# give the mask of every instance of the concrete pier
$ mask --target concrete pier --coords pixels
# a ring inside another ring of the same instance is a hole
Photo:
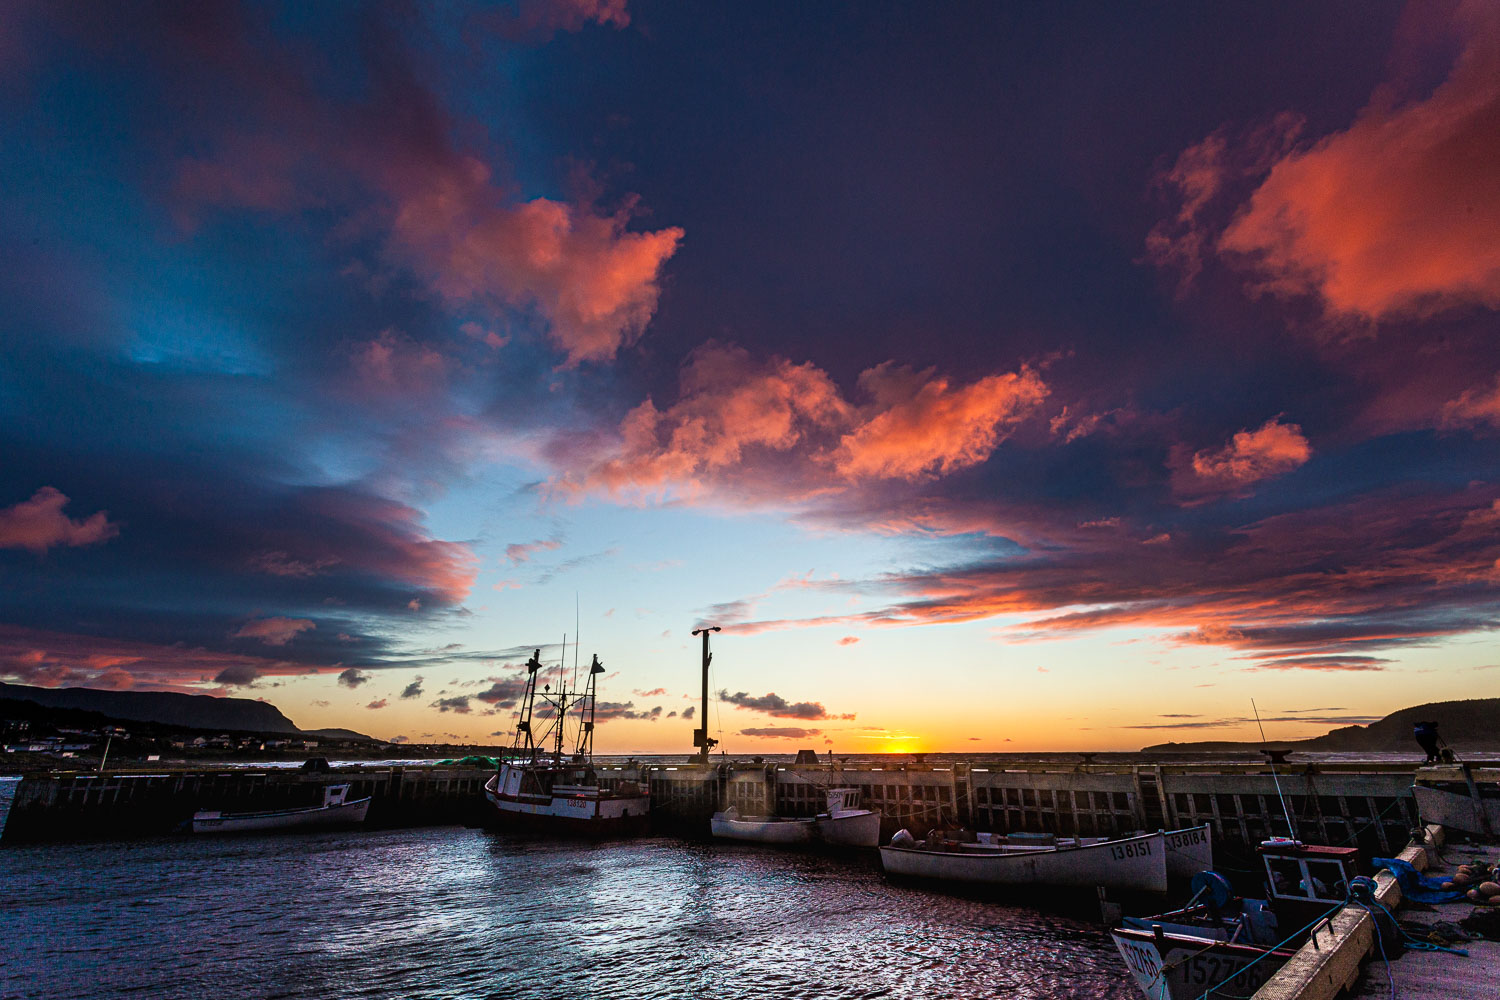
[[[5,844],[46,841],[115,839],[169,834],[180,830],[198,809],[246,811],[317,805],[322,802],[322,788],[328,784],[350,783],[350,799],[372,796],[367,825],[374,827],[413,826],[476,821],[483,805],[482,787],[492,772],[485,769],[449,766],[409,767],[356,767],[321,773],[287,769],[202,769],[171,771],[52,772],[25,776],[17,788],[0,840]]]
[[[1210,822],[1219,844],[1248,846],[1288,832],[1271,770],[1264,762],[995,765],[976,761],[943,764],[819,765],[720,763],[597,768],[605,785],[622,780],[647,782],[654,816],[661,831],[706,836],[709,815],[732,804],[743,814],[813,815],[823,809],[829,787],[857,787],[864,805],[882,812],[884,837],[904,827],[920,836],[935,825],[960,825],[983,831],[1108,836],[1141,829],[1178,828]],[[349,781],[353,797],[372,795],[370,826],[395,826],[477,821],[484,814],[482,788],[490,773],[481,767],[435,766],[348,766],[327,774],[275,769],[203,768],[167,771],[54,772],[29,776],[19,785],[3,842],[154,835],[172,831],[200,808],[240,811],[317,804],[324,784]],[[1302,838],[1330,844],[1351,843],[1386,857],[1403,845],[1417,817],[1410,791],[1415,763],[1365,762],[1281,764],[1280,783]]]

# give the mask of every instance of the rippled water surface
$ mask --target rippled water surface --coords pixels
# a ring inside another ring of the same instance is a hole
[[[367,833],[9,848],[1,850],[0,997],[37,998],[388,998],[796,998],[1126,998],[1135,995],[1107,938],[1095,924],[1025,908],[965,900],[886,883],[874,859],[860,861],[661,839],[594,845],[515,841],[471,829],[445,828]]]

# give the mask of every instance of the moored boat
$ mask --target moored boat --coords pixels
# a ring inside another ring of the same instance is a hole
[[[779,845],[821,843],[836,846],[872,848],[878,846],[880,819],[879,812],[859,808],[859,791],[853,788],[828,789],[826,811],[814,817],[742,816],[734,807],[715,813],[711,819],[711,833],[715,838]]]
[[[1167,868],[1164,833],[1156,833],[1111,840],[1093,838],[1069,839],[1044,835],[994,836],[978,842],[958,842],[939,839],[912,841],[898,833],[893,842],[880,848],[882,864],[888,874],[977,886],[1103,887],[1127,891],[1166,892]]]
[[[1189,879],[1198,873],[1213,868],[1212,835],[1212,824],[1205,823],[1200,826],[1164,832],[1164,840],[1168,877],[1174,879]]]
[[[1455,764],[1420,768],[1414,778],[1413,795],[1422,821],[1473,834],[1491,835],[1500,833],[1500,768]]]
[[[594,655],[582,694],[568,692],[563,670],[559,668],[557,693],[545,686],[540,699],[550,708],[551,725],[538,741],[532,734],[538,672],[542,670],[539,648],[527,664],[528,674],[513,748],[483,788],[493,821],[502,828],[565,836],[602,837],[631,836],[646,832],[649,826],[650,796],[637,782],[619,781],[606,788],[591,763],[598,675],[606,669]],[[577,714],[576,744],[570,756],[563,753],[569,714]]]
[[[226,834],[359,825],[365,820],[372,797],[348,800],[350,784],[325,785],[322,805],[285,809],[242,812],[227,812],[208,810],[196,811],[192,819],[192,832]]]
[[[1242,998],[1252,996],[1302,945],[1295,933],[1346,900],[1351,880],[1357,876],[1357,849],[1302,845],[1295,841],[1279,839],[1267,842],[1258,849],[1264,865],[1266,900],[1232,898],[1227,880],[1211,871],[1194,877],[1194,901],[1182,909],[1147,917],[1126,917],[1111,932],[1112,939],[1142,993],[1150,1000],[1196,1000],[1200,998]]]

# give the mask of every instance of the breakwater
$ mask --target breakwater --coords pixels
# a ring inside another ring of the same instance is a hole
[[[1212,824],[1218,843],[1247,845],[1287,832],[1275,778],[1265,762],[1057,763],[1005,764],[953,761],[946,764],[839,765],[750,764],[598,766],[602,782],[644,781],[650,789],[654,819],[662,831],[697,836],[706,834],[708,817],[717,809],[735,805],[743,814],[813,815],[823,808],[828,787],[856,787],[865,805],[882,812],[884,837],[905,826],[919,835],[938,825],[1002,832],[1051,832],[1063,835],[1110,836],[1137,830]],[[325,784],[349,782],[352,797],[372,796],[368,823],[375,828],[482,822],[485,812],[482,789],[488,769],[451,765],[365,766],[320,773],[272,769],[208,768],[174,771],[51,772],[28,775],[17,789],[3,837],[5,843],[160,835],[179,829],[198,808],[244,811],[317,804]],[[1330,844],[1352,844],[1387,856],[1402,846],[1418,818],[1410,790],[1415,763],[1382,761],[1292,762],[1279,766],[1281,788],[1303,838]]]
[[[198,809],[245,811],[293,808],[320,804],[326,784],[350,783],[350,798],[372,797],[367,826],[383,828],[478,822],[483,804],[482,786],[492,772],[483,768],[436,765],[419,767],[341,768],[333,772],[304,772],[299,770],[230,768],[143,772],[127,770],[40,773],[25,776],[17,787],[0,839],[4,843],[75,840],[101,840],[171,834],[181,829]]]
[[[1042,764],[995,767],[953,761],[945,766],[909,764],[881,768],[766,764],[652,769],[649,776],[654,815],[690,828],[704,822],[713,809],[733,805],[743,814],[812,815],[823,809],[827,787],[859,788],[864,806],[881,811],[883,837],[904,826],[921,836],[931,827],[960,825],[981,831],[1054,833],[1066,836],[1113,836],[1140,829],[1169,829],[1211,823],[1218,841],[1248,846],[1288,832],[1276,780],[1267,763]],[[1417,819],[1411,788],[1414,762],[1288,762],[1279,766],[1280,787],[1302,838],[1329,844],[1356,844],[1369,851],[1401,849]]]

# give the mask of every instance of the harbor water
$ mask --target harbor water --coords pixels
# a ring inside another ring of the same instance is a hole
[[[255,998],[652,998],[753,997],[757,1000],[892,997],[953,998],[1128,998],[1135,990],[1099,925],[1050,910],[970,900],[887,882],[873,857],[850,859],[666,839],[588,844],[516,840],[477,830],[448,827],[398,831],[13,847],[0,851],[5,933],[0,939],[0,998],[95,1000],[132,997],[232,1000]]]

